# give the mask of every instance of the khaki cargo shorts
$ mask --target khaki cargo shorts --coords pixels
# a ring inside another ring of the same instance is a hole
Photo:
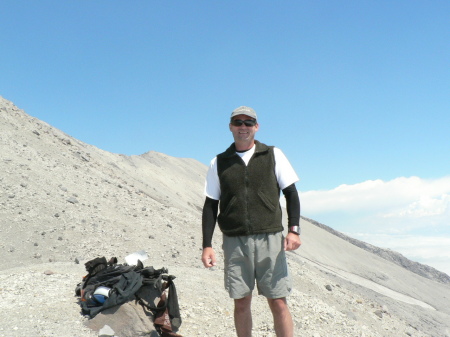
[[[224,278],[225,288],[229,293],[230,297],[234,299],[239,299],[251,294],[256,283],[259,294],[271,299],[276,298],[280,298],[288,296],[291,291],[291,285],[284,248],[284,237],[281,231],[277,233],[272,233],[258,234],[246,236],[229,236],[223,235],[223,246],[225,269],[225,276]]]

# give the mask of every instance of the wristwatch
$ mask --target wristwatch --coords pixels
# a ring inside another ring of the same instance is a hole
[[[300,227],[298,226],[290,226],[288,230],[289,233],[293,233],[299,235],[300,235]]]

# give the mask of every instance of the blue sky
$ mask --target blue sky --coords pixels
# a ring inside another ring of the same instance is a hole
[[[302,203],[302,214],[365,241],[397,250],[414,259],[434,266],[450,274],[450,48],[450,2],[446,1],[225,1],[47,1],[3,0],[0,24],[0,94],[28,113],[85,142],[115,153],[137,155],[153,150],[177,157],[194,158],[206,164],[233,141],[227,125],[230,112],[239,105],[249,105],[258,112],[260,126],[257,138],[284,151],[301,178],[298,184]]]

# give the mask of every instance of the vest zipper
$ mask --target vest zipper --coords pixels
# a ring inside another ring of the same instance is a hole
[[[252,226],[250,220],[249,200],[248,196],[249,192],[248,193],[249,186],[248,167],[246,164],[245,169],[245,190],[244,188],[245,194],[245,208],[246,212],[245,212],[247,232],[250,233],[252,232]]]

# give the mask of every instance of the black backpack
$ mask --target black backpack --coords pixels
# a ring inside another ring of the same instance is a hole
[[[88,261],[85,266],[88,273],[74,291],[81,299],[82,314],[88,315],[92,318],[103,310],[134,300],[138,301],[144,308],[153,314],[155,328],[162,337],[172,337],[181,336],[175,333],[181,325],[181,318],[176,290],[174,282],[175,276],[169,275],[167,268],[155,269],[151,267],[144,267],[140,260],[137,265],[117,264],[117,258],[113,257],[108,261],[103,257]],[[95,294],[99,287],[109,288],[108,296],[100,302]]]

